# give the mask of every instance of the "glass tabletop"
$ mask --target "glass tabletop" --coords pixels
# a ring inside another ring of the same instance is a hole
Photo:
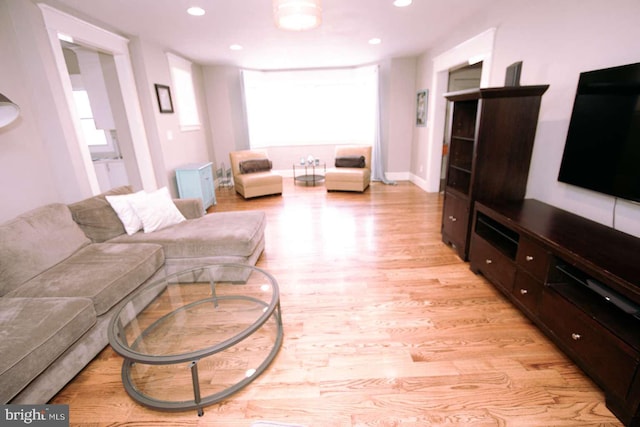
[[[276,355],[282,343],[283,334],[277,281],[268,273],[256,267],[237,264],[220,264],[191,269],[167,276],[145,286],[130,296],[112,318],[108,331],[110,344],[115,351],[124,357],[122,376],[125,389],[135,400],[152,408],[170,410],[197,408],[200,414],[204,406],[222,400],[245,386],[266,369]]]
[[[130,297],[114,317],[110,326],[110,342],[116,352],[132,360],[156,363],[160,361],[168,363],[188,360],[214,353],[218,350],[232,345],[254,332],[270,317],[279,301],[279,292],[277,282],[269,273],[255,267],[231,264],[221,264],[192,269],[170,275],[144,287]],[[242,270],[247,280],[226,280],[230,276],[238,276],[238,270]]]

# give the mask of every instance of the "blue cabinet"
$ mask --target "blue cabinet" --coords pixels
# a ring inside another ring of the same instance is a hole
[[[202,200],[204,209],[216,204],[216,200],[215,195],[212,162],[206,163],[195,163],[186,165],[176,169],[176,179],[180,198],[199,198]]]

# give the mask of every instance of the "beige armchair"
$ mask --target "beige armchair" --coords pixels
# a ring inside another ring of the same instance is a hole
[[[371,146],[337,146],[335,150],[335,157],[339,164],[341,163],[351,166],[350,163],[360,156],[364,156],[364,167],[335,167],[327,170],[325,177],[325,184],[327,191],[347,191],[364,192],[370,183],[371,177]]]
[[[282,194],[283,188],[283,183],[282,176],[276,174],[271,171],[271,164],[265,151],[259,150],[245,150],[241,151],[229,152],[232,173],[236,192],[243,196],[245,199],[260,196],[278,194]]]

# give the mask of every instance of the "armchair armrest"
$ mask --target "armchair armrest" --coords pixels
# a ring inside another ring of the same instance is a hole
[[[186,219],[193,219],[198,218],[204,216],[205,212],[201,198],[186,198],[184,199],[173,199],[173,201],[176,206]]]

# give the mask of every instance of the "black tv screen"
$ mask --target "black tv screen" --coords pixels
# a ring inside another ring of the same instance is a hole
[[[581,73],[579,81],[558,179],[562,182],[617,197],[640,202],[640,63]]]

